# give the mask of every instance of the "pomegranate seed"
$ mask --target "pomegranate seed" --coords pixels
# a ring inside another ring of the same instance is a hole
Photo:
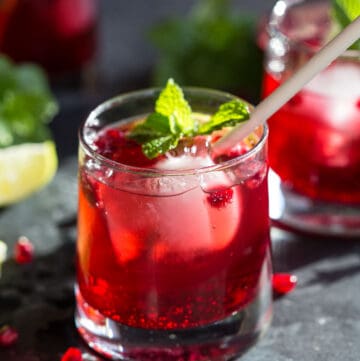
[[[273,289],[276,293],[281,295],[286,294],[292,292],[295,288],[297,284],[297,278],[295,275],[284,273],[278,273],[273,275],[272,286],[273,284]]]
[[[34,246],[28,238],[24,236],[23,236],[18,239],[16,244],[15,247],[15,261],[19,264],[24,264],[31,263],[33,259],[34,250]]]
[[[114,161],[133,166],[138,167],[149,167],[157,162],[157,159],[149,159],[143,154],[141,145],[132,140],[127,138],[125,133],[119,129],[114,129],[112,128],[100,133],[98,137],[94,143],[97,148],[98,152],[102,155]]]
[[[226,206],[231,200],[233,196],[233,190],[230,188],[227,189],[219,190],[211,192],[208,196],[207,199],[211,206],[217,208],[221,208]]]
[[[0,347],[9,347],[13,345],[17,342],[19,336],[17,331],[13,328],[8,326],[5,326],[0,329]]]
[[[80,349],[73,347],[69,347],[65,353],[63,355],[61,359],[61,361],[81,361],[83,360],[82,355],[82,353]]]

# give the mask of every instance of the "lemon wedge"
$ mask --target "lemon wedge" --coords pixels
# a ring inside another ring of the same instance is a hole
[[[56,172],[58,163],[56,149],[55,145],[53,141],[46,141],[42,143],[25,143],[0,149],[0,206],[12,204],[25,198],[32,193],[47,184],[52,179]]]

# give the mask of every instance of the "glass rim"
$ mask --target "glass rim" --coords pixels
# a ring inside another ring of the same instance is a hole
[[[268,16],[266,28],[266,33],[269,38],[273,38],[276,34],[280,34],[282,38],[286,40],[289,45],[294,48],[305,51],[310,54],[315,54],[322,46],[312,46],[300,40],[293,39],[293,38],[287,35],[280,29],[280,25],[283,17],[290,7],[297,5],[306,4],[306,0],[277,0],[275,4],[272,8]],[[344,53],[339,56],[339,59],[349,59],[360,60],[360,50],[352,49],[347,49]],[[281,15],[276,14],[275,9],[277,4],[283,2],[285,5],[284,13]],[[329,0],[317,1],[320,2],[327,3],[331,4]],[[332,20],[329,18],[330,22]]]
[[[151,176],[177,176],[201,174],[225,170],[239,163],[242,163],[262,150],[265,144],[269,133],[267,124],[261,125],[262,133],[260,138],[254,146],[246,153],[220,163],[202,167],[175,170],[151,168],[132,166],[112,160],[100,154],[89,145],[85,138],[84,132],[89,122],[95,119],[103,112],[116,106],[120,105],[125,101],[137,96],[153,96],[161,91],[161,87],[154,87],[145,89],[127,92],[113,97],[101,103],[93,109],[80,126],[78,133],[79,145],[87,155],[92,157],[102,164],[115,171],[119,171],[129,173],[141,174]],[[247,103],[250,109],[254,107],[248,102],[237,96],[227,92],[213,89],[200,87],[184,86],[182,88],[185,96],[190,93],[194,93],[201,94],[206,93],[215,96],[221,96],[230,99],[239,99]]]

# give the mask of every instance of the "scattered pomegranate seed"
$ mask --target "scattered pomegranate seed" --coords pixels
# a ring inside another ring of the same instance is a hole
[[[61,359],[61,361],[81,361],[83,360],[82,355],[82,353],[80,349],[73,347],[69,347],[65,353],[63,355]]]
[[[273,284],[273,289],[276,293],[281,295],[286,294],[292,292],[295,288],[297,284],[297,278],[296,276],[292,274],[282,273],[278,273],[273,275],[272,286]]]
[[[33,259],[34,251],[34,247],[30,240],[27,237],[23,236],[18,239],[16,244],[15,247],[15,261],[19,264],[24,264],[31,263]]]
[[[226,188],[228,189],[219,190],[211,192],[208,196],[207,199],[211,206],[216,208],[220,208],[224,207],[229,203],[230,203],[233,196],[233,190],[230,188]]]
[[[19,336],[17,331],[13,328],[8,326],[5,326],[0,329],[0,347],[9,347],[13,345],[17,342]]]

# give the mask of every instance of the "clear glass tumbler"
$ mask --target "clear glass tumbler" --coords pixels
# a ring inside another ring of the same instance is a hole
[[[256,144],[243,154],[216,164],[203,165],[201,152],[197,154],[193,144],[187,151],[191,153],[193,165],[179,171],[178,155],[172,154],[165,166],[159,167],[156,159],[145,166],[130,166],[118,161],[111,160],[99,154],[94,147],[98,134],[102,132],[111,152],[112,137],[117,138],[115,130],[124,127],[152,112],[159,90],[151,89],[119,96],[104,103],[93,111],[80,130],[79,169],[79,200],[77,252],[76,323],[78,330],[87,343],[98,352],[110,358],[125,360],[212,360],[229,359],[243,352],[268,328],[272,313],[271,265],[270,252],[267,177],[267,127],[261,127],[255,132]],[[194,112],[200,117],[212,114],[219,105],[235,97],[224,93],[205,89],[187,88],[184,93]],[[135,148],[127,148],[133,164],[139,156]]]
[[[269,160],[271,169],[270,176],[270,216],[278,225],[298,231],[321,235],[358,237],[360,233],[360,51],[350,49],[319,74],[269,120]],[[329,0],[282,0],[277,2],[270,16],[267,28],[266,55],[264,86],[264,96],[268,95],[316,53],[331,36],[334,28]]]

